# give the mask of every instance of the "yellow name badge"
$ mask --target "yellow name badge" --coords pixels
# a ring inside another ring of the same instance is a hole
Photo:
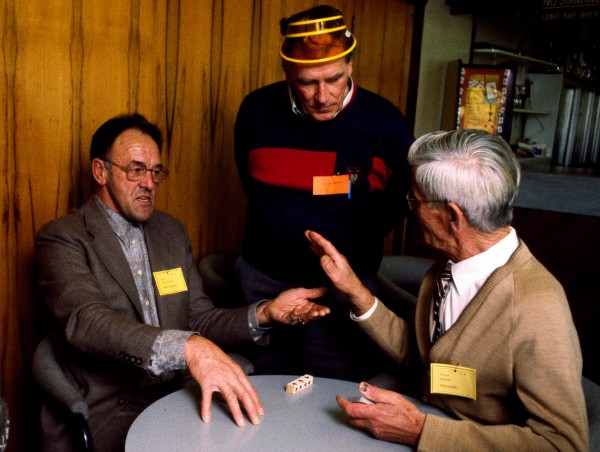
[[[476,401],[476,370],[469,368],[444,364],[434,363],[430,363],[431,387],[431,393],[453,395],[472,399]]]
[[[175,269],[153,272],[153,274],[159,293],[162,296],[187,291],[188,289],[181,268],[175,268]]]
[[[317,176],[313,177],[313,195],[322,195],[345,194],[349,194],[350,188],[350,179],[348,173],[343,175],[327,176]]]

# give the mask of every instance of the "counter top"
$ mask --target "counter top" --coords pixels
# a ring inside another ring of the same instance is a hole
[[[514,207],[518,207],[568,213],[600,217],[600,172],[596,170],[552,166],[547,159],[534,159],[521,160],[522,173],[520,190]]]

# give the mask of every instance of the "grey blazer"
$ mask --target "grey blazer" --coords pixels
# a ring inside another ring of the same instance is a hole
[[[217,309],[204,293],[201,279],[193,259],[190,242],[182,224],[167,214],[156,211],[143,227],[152,272],[181,268],[188,291],[161,296],[154,280],[155,296],[161,328],[143,324],[142,307],[130,268],[116,236],[96,200],[92,197],[77,211],[46,224],[38,231],[35,248],[39,287],[51,314],[53,339],[62,357],[64,370],[75,386],[79,388],[90,408],[90,425],[92,430],[110,421],[129,400],[147,400],[162,381],[147,374],[153,343],[162,329],[194,330],[223,347],[251,341],[248,323],[248,308],[230,309]]]

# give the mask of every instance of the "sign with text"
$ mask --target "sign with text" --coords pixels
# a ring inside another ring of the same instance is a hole
[[[542,5],[541,18],[542,23],[548,25],[553,23],[576,22],[600,21],[600,0],[541,0]]]

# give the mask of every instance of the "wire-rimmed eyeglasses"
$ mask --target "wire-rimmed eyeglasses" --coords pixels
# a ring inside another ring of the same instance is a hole
[[[113,165],[126,173],[128,181],[139,181],[143,179],[148,171],[150,171],[153,182],[158,184],[164,181],[169,175],[168,169],[161,165],[157,165],[151,168],[149,168],[145,165],[141,163],[132,163],[127,166],[120,165],[107,159],[102,159],[107,163]]]
[[[416,209],[417,208],[419,204],[432,203],[446,203],[449,201],[445,200],[417,200],[411,192],[410,191],[406,193],[406,200],[410,210],[412,211]]]

